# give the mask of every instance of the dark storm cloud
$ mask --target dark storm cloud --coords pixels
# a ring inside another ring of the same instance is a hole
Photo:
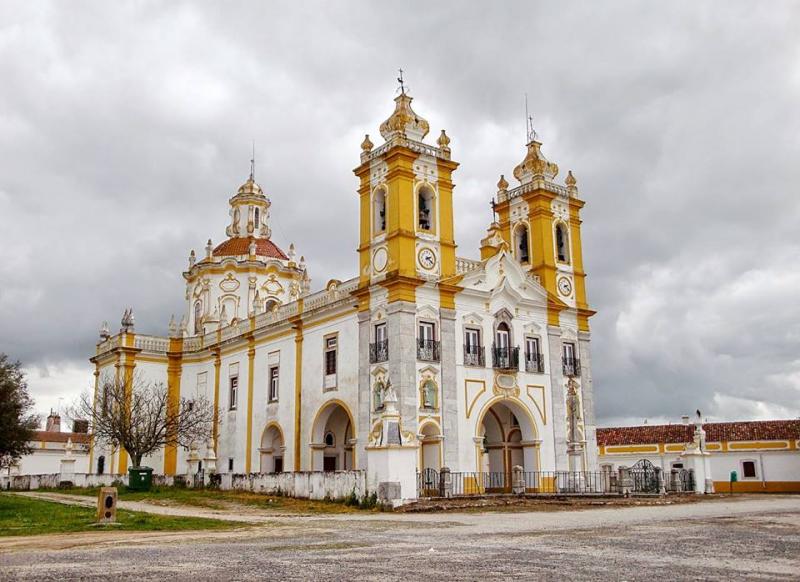
[[[593,320],[594,373],[599,417],[607,422],[676,417],[696,408],[721,418],[797,415],[800,389],[799,225],[800,93],[800,7],[793,3],[592,4],[538,3],[396,3],[377,8],[374,3],[51,3],[17,3],[0,5],[0,245],[0,349],[25,362],[41,409],[84,388],[92,378],[87,363],[102,319],[116,328],[123,308],[133,305],[139,332],[163,333],[170,315],[183,309],[182,271],[191,247],[201,253],[207,238],[222,239],[228,198],[247,175],[251,140],[257,141],[257,178],[271,198],[273,237],[285,248],[291,241],[306,256],[315,286],[356,273],[357,215],[354,168],[364,132],[373,134],[391,110],[397,66],[405,68],[417,111],[431,122],[432,133],[447,128],[457,161],[456,224],[460,255],[474,256],[490,216],[487,206],[500,172],[508,176],[524,154],[523,96],[526,92],[547,157],[576,174],[584,199],[584,249],[590,301],[600,312]]]

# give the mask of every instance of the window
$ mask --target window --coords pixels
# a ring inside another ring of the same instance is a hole
[[[429,231],[433,230],[432,226],[434,222],[433,208],[434,204],[434,194],[432,189],[427,185],[419,188],[418,199],[418,225],[419,229]]]
[[[505,349],[507,350],[510,344],[510,331],[508,326],[505,322],[501,322],[498,326],[496,332],[496,347],[500,349]]]
[[[517,259],[522,263],[529,263],[529,243],[528,230],[526,226],[522,225],[516,231],[515,239]]]
[[[233,472],[234,468],[234,460],[233,458],[229,458],[228,461],[228,472]]]
[[[326,447],[334,447],[335,445],[335,437],[333,433],[334,432],[329,431],[324,435],[324,440]]]
[[[282,473],[283,471],[283,457],[275,457],[274,460],[274,472],[277,473]]]
[[[325,372],[324,385],[324,390],[332,390],[336,388],[337,384],[337,347],[338,341],[336,336],[324,338],[324,368]]]
[[[380,323],[375,325],[375,339],[376,343],[381,343],[387,341],[387,328],[386,323]]]
[[[525,350],[526,371],[541,373],[544,371],[544,364],[543,357],[540,350],[540,340],[536,337],[526,337],[525,342],[526,352]]]
[[[425,322],[421,322],[419,325],[419,339],[422,341],[434,341],[434,335],[435,327],[433,323]]]
[[[580,376],[580,362],[576,354],[576,347],[574,343],[570,342],[563,342],[563,371],[564,375],[571,377]]]
[[[752,460],[746,460],[741,462],[742,472],[743,478],[748,479],[753,479],[757,478],[756,462]]]
[[[472,366],[484,366],[483,351],[481,344],[480,330],[475,328],[465,328],[464,345],[464,364]]]
[[[265,300],[265,306],[264,308],[267,313],[271,312],[276,310],[280,303],[275,299],[270,298]]]
[[[375,234],[384,232],[386,229],[386,194],[384,188],[380,188],[375,191],[374,200],[374,213],[373,226]]]
[[[236,410],[237,406],[238,390],[239,378],[238,374],[239,370],[239,364],[237,363],[230,364],[229,369],[229,410]]]
[[[207,388],[207,372],[201,372],[197,373],[196,380],[196,391],[198,395],[205,395]]]
[[[383,362],[388,360],[388,342],[387,327],[386,323],[375,324],[374,331],[375,342],[370,347],[370,363],[374,363]]]
[[[202,333],[202,301],[197,301],[194,305],[194,331],[196,335]]]
[[[557,257],[559,262],[569,263],[568,237],[564,224],[560,223],[556,225],[556,239]]]
[[[260,209],[256,207],[254,211],[254,217],[255,227],[258,228],[260,227]]]
[[[439,361],[439,345],[435,338],[435,324],[428,322],[420,322],[418,328],[418,336],[417,355],[419,360],[428,361]]]
[[[276,402],[278,399],[279,377],[279,366],[271,366],[269,369],[269,385],[268,402]]]

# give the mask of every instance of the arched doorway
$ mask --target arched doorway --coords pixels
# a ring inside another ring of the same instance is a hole
[[[442,441],[443,437],[439,428],[435,422],[429,421],[422,425],[420,433],[421,437],[420,458],[420,467],[422,471],[430,469],[439,472],[442,462]]]
[[[285,446],[282,432],[278,423],[271,423],[265,429],[262,435],[260,447],[260,473],[278,473],[284,471],[284,458]]]
[[[483,485],[488,492],[511,490],[511,473],[514,466],[521,466],[526,474],[538,471],[538,432],[529,410],[520,401],[504,398],[489,403],[484,409],[478,421],[477,436],[482,439],[477,452],[478,464],[477,471],[483,474]]]
[[[313,423],[311,439],[312,459],[311,468],[315,471],[327,471],[350,470],[355,468],[354,450],[352,442],[355,433],[352,414],[344,403],[337,400],[327,402],[318,412]]]

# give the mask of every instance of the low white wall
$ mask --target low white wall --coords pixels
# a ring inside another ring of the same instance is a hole
[[[248,491],[257,493],[280,494],[291,497],[320,500],[325,499],[343,499],[354,493],[359,499],[367,495],[366,472],[353,470],[332,472],[303,472],[264,474],[260,473],[242,474],[220,473],[220,488],[224,490]],[[0,476],[0,489],[23,490],[34,490],[42,488],[57,488],[63,479],[60,473],[40,475],[24,475]],[[87,487],[110,486],[121,483],[127,485],[129,475],[92,474],[76,473],[70,476],[70,482],[76,487]],[[157,486],[174,486],[174,477],[154,474],[152,483]]]

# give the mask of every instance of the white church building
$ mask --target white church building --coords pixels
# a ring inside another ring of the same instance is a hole
[[[284,251],[270,238],[270,199],[252,175],[230,198],[225,237],[218,245],[209,240],[203,253],[191,252],[185,273],[185,313],[164,337],[137,334],[130,316],[116,336],[104,330],[93,357],[97,387],[105,375],[118,374],[166,384],[173,399],[207,396],[217,407],[213,440],[198,447],[200,461],[215,458],[216,471],[235,473],[364,470],[378,481],[407,480],[390,475],[399,470],[413,474],[446,466],[456,473],[507,473],[518,464],[526,471],[597,470],[589,321],[581,243],[581,199],[571,171],[562,185],[556,182],[559,167],[545,158],[537,139],[530,139],[522,161],[513,169],[514,188],[501,176],[493,200],[496,216],[473,259],[457,256],[454,235],[454,175],[457,168],[444,129],[433,144],[425,141],[430,124],[411,109],[412,98],[404,90],[395,100],[395,111],[380,125],[381,145],[364,138],[358,161],[353,208],[360,213],[358,258],[352,276],[329,281],[321,291],[310,292],[310,272],[291,246]],[[190,451],[170,447],[143,463],[166,475],[186,474]],[[130,462],[125,450],[105,450],[95,444],[89,461],[93,471],[125,473]],[[404,459],[395,463],[393,449]]]

